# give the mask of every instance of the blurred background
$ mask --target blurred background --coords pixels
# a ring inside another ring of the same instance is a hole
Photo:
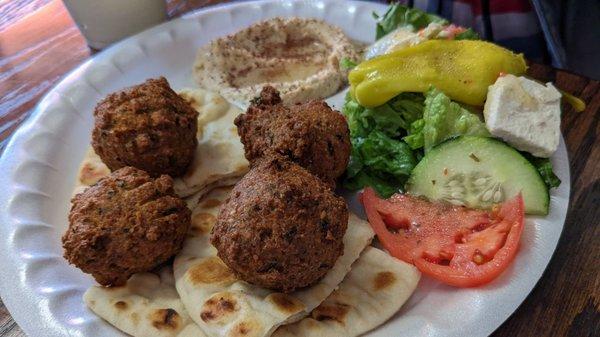
[[[225,2],[220,0],[63,0],[0,0],[0,153],[9,136],[28,115],[39,99],[44,94],[66,73],[98,51],[89,47],[102,48],[111,41],[95,41],[103,37],[116,38],[125,26],[127,35],[159,22],[180,16],[192,10]],[[528,59],[581,74],[593,79],[600,79],[600,0],[404,0],[400,2],[440,15],[459,25],[474,28],[482,37],[524,54]],[[120,28],[105,24],[97,13],[102,11],[103,15],[123,14],[128,10],[136,11],[135,22],[121,20],[126,24]],[[87,35],[87,42],[82,31]]]
[[[429,12],[435,13],[458,25],[472,28],[487,40],[493,41],[515,51],[522,52],[530,60],[552,65],[557,68],[566,69],[597,80],[600,78],[600,1],[598,0],[434,0],[398,1]]]

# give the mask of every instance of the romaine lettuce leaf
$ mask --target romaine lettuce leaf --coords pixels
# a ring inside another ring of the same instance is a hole
[[[448,21],[436,15],[430,14],[418,9],[399,4],[392,4],[388,9],[384,15],[380,17],[376,27],[376,39],[379,39],[399,27],[412,26],[414,31],[428,26],[431,22],[442,24],[447,24]]]
[[[372,170],[386,173],[396,177],[409,175],[416,164],[416,161],[410,147],[403,141],[392,139],[384,133],[378,130],[374,130],[369,135],[360,145],[358,149],[363,161],[363,165],[367,166]]]
[[[415,123],[409,132],[409,136],[403,139],[414,149],[423,146],[426,152],[436,145],[448,139],[461,135],[467,135],[489,137],[490,135],[484,124],[476,114],[470,112],[459,104],[453,101],[441,91],[432,86],[426,94],[424,111],[423,116],[423,122]]]
[[[351,179],[344,180],[344,188],[354,191],[367,186],[374,188],[381,197],[387,198],[395,193],[402,192],[406,180],[395,181],[392,177],[381,178],[374,174],[367,171],[360,171],[356,176]]]
[[[346,116],[348,121],[351,137],[367,137],[370,132],[374,130],[379,130],[391,137],[395,137],[407,134],[411,123],[423,117],[424,99],[423,94],[415,93],[403,93],[397,96],[385,104],[374,108],[366,108],[362,106],[351,97],[350,93],[347,94],[345,104],[342,110]]]
[[[352,190],[356,190],[366,186],[370,186],[376,189],[380,195],[387,197],[401,189],[415,166],[417,161],[412,151],[408,145],[402,141],[390,137],[383,132],[378,130],[374,130],[365,138],[352,138],[352,152],[350,162],[347,169],[344,183],[344,187]]]
[[[423,148],[424,144],[423,129],[425,125],[424,119],[420,119],[413,122],[410,127],[408,136],[403,137],[403,140],[414,150],[421,148]]]
[[[348,94],[342,111],[346,116],[351,134],[352,150],[343,186],[351,190],[356,190],[366,186],[371,186],[381,195],[387,197],[401,190],[417,162],[418,153],[414,153],[408,145],[401,140],[401,136],[406,135],[411,124],[422,118],[424,105],[424,98],[422,94],[407,93],[398,96],[381,106],[372,109],[368,109],[360,105]]]
[[[387,102],[387,105],[391,107],[394,111],[400,114],[405,122],[408,123],[406,129],[415,121],[423,117],[424,104],[425,98],[422,93],[414,93],[406,92],[398,95]]]

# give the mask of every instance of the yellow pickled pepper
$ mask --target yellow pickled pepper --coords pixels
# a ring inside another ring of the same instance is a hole
[[[527,68],[525,61],[522,54],[516,54],[504,48],[488,42],[475,40],[430,40],[420,44],[393,52],[361,63],[350,72],[349,80],[353,97],[362,105],[366,107],[373,107],[381,105],[400,93],[405,92],[425,92],[432,85],[441,90],[452,99],[461,102],[472,105],[483,105],[487,94],[488,87],[493,84],[501,73],[508,73],[516,75],[523,75]]]

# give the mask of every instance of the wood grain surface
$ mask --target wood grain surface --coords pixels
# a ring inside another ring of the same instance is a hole
[[[530,75],[544,81],[552,81],[561,89],[579,96],[587,103],[587,109],[581,113],[577,113],[570,107],[563,104],[562,131],[567,147],[571,173],[571,191],[570,204],[564,228],[558,246],[550,263],[536,287],[515,313],[495,332],[493,336],[562,336],[585,337],[600,336],[600,143],[600,82],[590,80],[580,76],[539,65],[532,65],[529,70]]]
[[[530,75],[543,81],[552,81],[560,88],[582,98],[587,104],[587,109],[579,114],[566,105],[563,109],[562,129],[568,149],[571,174],[571,200],[566,222],[558,247],[546,271],[536,287],[515,313],[495,332],[492,336],[600,336],[600,144],[600,114],[600,83],[577,75],[536,64],[530,66]],[[49,90],[63,75],[93,54],[60,1],[56,0],[20,0],[10,1],[0,0],[0,152],[13,132],[28,115],[41,96]],[[0,337],[25,337],[0,300]],[[169,0],[169,15],[173,17],[192,9],[222,1],[187,1]]]

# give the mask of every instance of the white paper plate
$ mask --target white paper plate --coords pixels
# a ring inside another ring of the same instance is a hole
[[[385,7],[374,3],[351,2],[306,1],[300,2],[284,1],[280,2],[245,2],[203,10],[159,26],[128,39],[101,53],[72,72],[42,100],[31,117],[16,133],[7,147],[0,163],[0,258],[1,262],[0,287],[3,300],[18,324],[31,336],[116,336],[123,335],[86,309],[82,301],[82,294],[93,282],[92,278],[67,264],[63,258],[60,237],[67,227],[70,196],[79,164],[89,143],[93,120],[92,113],[95,103],[109,92],[164,74],[176,89],[192,85],[191,68],[197,48],[215,38],[232,32],[259,20],[276,16],[301,16],[321,18],[342,28],[352,38],[366,42],[374,40],[375,23],[371,15],[373,10],[383,13]],[[544,218],[528,217],[520,251],[514,263],[504,274],[486,287],[474,289],[457,289],[442,285],[425,277],[410,300],[394,318],[371,334],[376,336],[482,336],[490,334],[518,307],[538,281],[550,259],[560,236],[568,205],[570,182],[567,153],[563,140],[553,161],[558,175],[563,182],[559,189],[552,191],[550,214]],[[338,94],[330,101],[340,108],[342,95]]]

